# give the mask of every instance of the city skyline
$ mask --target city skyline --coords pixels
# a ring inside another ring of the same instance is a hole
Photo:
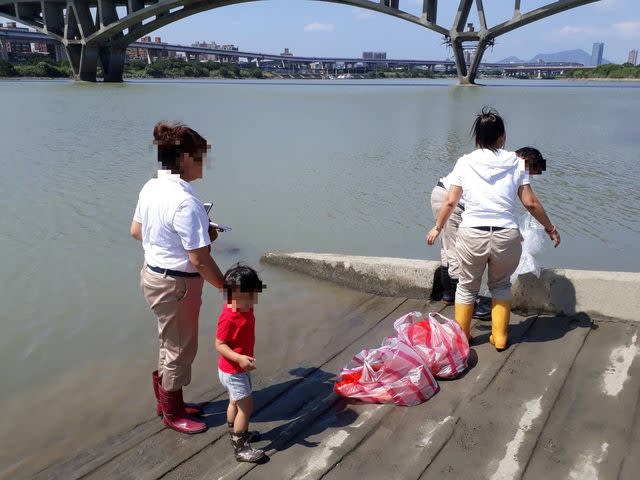
[[[153,32],[151,36],[160,36],[168,43],[188,45],[202,41],[238,45],[242,50],[275,53],[287,48],[296,55],[309,56],[334,56],[357,57],[364,51],[385,51],[389,58],[419,58],[444,59],[452,54],[443,44],[443,37],[419,26],[381,14],[358,8],[321,2],[285,0],[271,0],[267,2],[251,2],[207,11],[181,20]],[[512,56],[527,60],[538,54],[580,49],[591,53],[593,43],[605,43],[605,58],[615,63],[627,61],[629,50],[640,47],[640,4],[633,0],[601,0],[526,26],[497,39],[495,47],[485,52],[484,61],[495,61]],[[490,4],[486,1],[485,10],[489,25],[494,25],[512,16],[513,0],[500,0]],[[438,13],[438,23],[449,25],[453,20],[458,2],[441,2]],[[423,0],[400,0],[401,9],[417,15],[421,12]],[[549,2],[549,0],[522,0],[522,11],[528,11]],[[477,13],[473,7],[470,21],[478,25]]]

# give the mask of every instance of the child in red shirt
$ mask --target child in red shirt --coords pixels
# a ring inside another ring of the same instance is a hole
[[[249,372],[255,369],[254,349],[255,337],[255,320],[253,308],[257,301],[257,296],[265,287],[254,269],[237,263],[225,273],[223,286],[226,297],[226,304],[223,308],[218,320],[215,346],[220,355],[218,367],[220,381],[228,391],[230,400],[227,412],[227,420],[236,461],[258,463],[264,460],[266,456],[262,450],[252,448],[249,442],[258,440],[259,432],[249,432],[248,427],[253,408],[251,376]]]

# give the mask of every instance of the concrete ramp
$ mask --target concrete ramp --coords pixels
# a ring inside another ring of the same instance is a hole
[[[469,369],[459,380],[439,381],[440,391],[426,403],[413,407],[367,404],[338,397],[332,391],[335,373],[363,348],[376,346],[393,331],[393,321],[409,311],[439,311],[452,317],[452,308],[417,300],[354,293],[354,304],[336,323],[334,334],[300,338],[308,352],[308,360],[274,376],[255,375],[255,413],[251,427],[261,431],[265,439],[256,445],[266,450],[271,460],[263,465],[238,464],[233,457],[225,423],[226,397],[218,386],[205,399],[209,432],[191,437],[168,430],[157,417],[94,449],[82,452],[40,473],[40,479],[230,479],[281,480],[328,479],[332,480],[445,479],[633,479],[637,478],[640,443],[639,401],[640,385],[640,323],[615,321],[579,314],[571,316],[511,316],[508,349],[500,354],[489,344],[490,322],[475,322]],[[288,347],[274,345],[286,358]]]

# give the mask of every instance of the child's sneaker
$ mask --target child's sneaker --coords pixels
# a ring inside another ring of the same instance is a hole
[[[249,443],[249,432],[242,432],[240,433],[230,433],[231,442],[234,448],[235,457],[238,462],[260,463],[267,457],[263,450],[253,448]]]

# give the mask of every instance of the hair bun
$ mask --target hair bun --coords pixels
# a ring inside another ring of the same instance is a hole
[[[173,126],[164,121],[160,121],[155,125],[153,130],[154,142],[159,145],[167,145],[172,143],[171,139],[173,135]]]

